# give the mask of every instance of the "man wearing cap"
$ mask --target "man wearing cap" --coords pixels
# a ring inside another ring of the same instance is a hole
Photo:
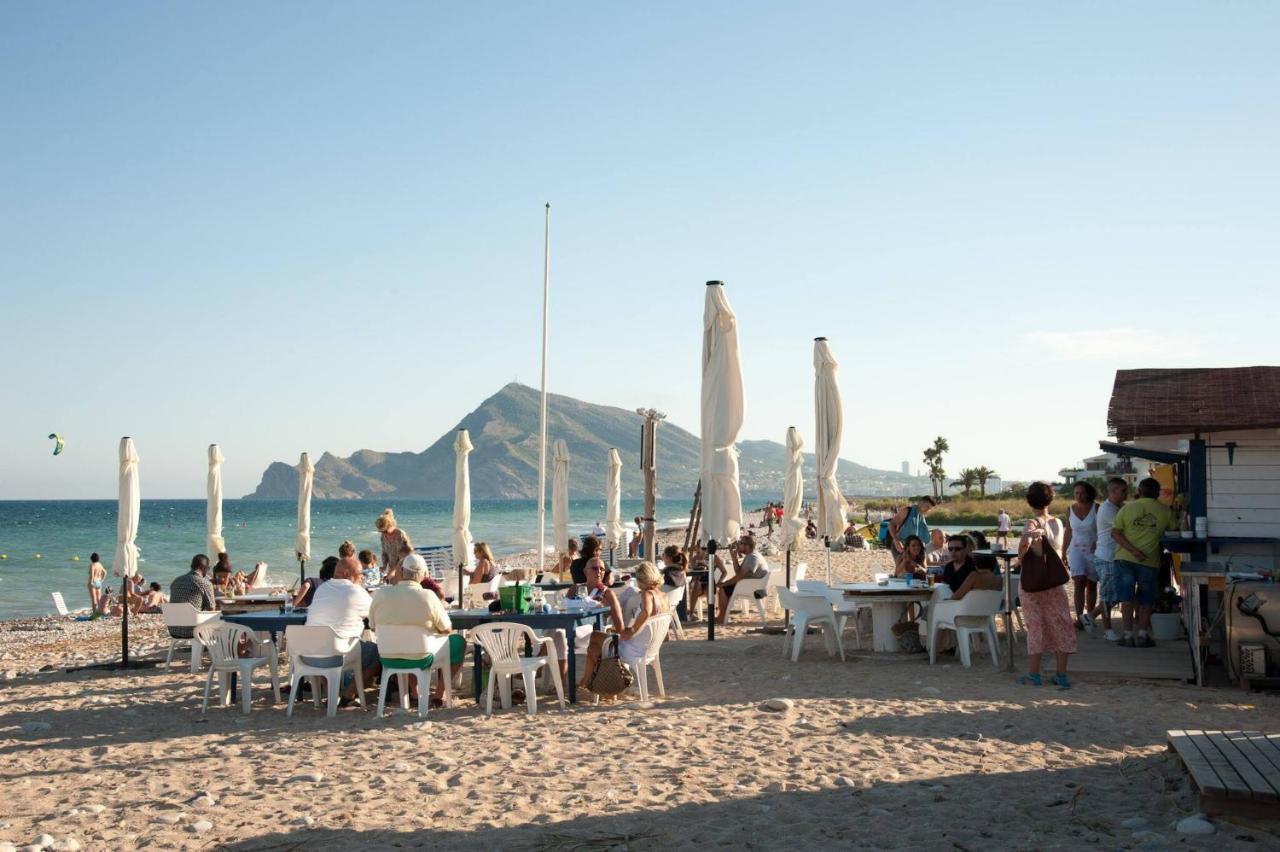
[[[413,552],[402,559],[397,584],[380,588],[374,593],[369,611],[369,622],[372,629],[388,626],[406,626],[421,627],[434,634],[452,634],[451,621],[438,595],[422,586],[422,582],[429,574],[424,558]],[[465,646],[460,636],[450,635],[449,648],[452,666],[460,670]],[[443,684],[433,685],[433,697],[440,698],[443,694]],[[386,659],[409,658],[404,655],[385,654]]]

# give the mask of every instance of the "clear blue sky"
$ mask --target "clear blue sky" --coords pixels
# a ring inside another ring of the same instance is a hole
[[[950,469],[986,463],[1012,479],[1045,476],[1095,450],[1116,367],[1274,363],[1280,245],[1279,3],[1096,3],[302,4],[121,4],[7,3],[0,7],[0,369],[0,498],[112,496],[118,436],[136,437],[146,496],[202,496],[207,443],[223,445],[228,494],[250,491],[268,461],[324,451],[421,449],[508,380],[537,384],[543,202],[554,204],[552,390],[602,403],[657,406],[696,431],[702,282],[724,278],[740,322],[749,408],[743,437],[781,440],[792,423],[813,441],[811,338],[826,334],[842,364],[846,458],[895,469],[941,433],[951,439]],[[67,436],[66,455],[49,456],[49,431]]]

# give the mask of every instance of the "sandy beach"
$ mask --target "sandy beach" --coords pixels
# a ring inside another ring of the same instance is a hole
[[[753,618],[740,616],[710,644],[700,624],[662,650],[668,695],[644,707],[633,697],[611,705],[542,706],[533,720],[519,708],[484,718],[469,697],[423,721],[398,709],[385,719],[353,707],[330,719],[306,704],[289,720],[262,687],[248,718],[232,708],[199,713],[203,680],[182,668],[64,672],[75,656],[108,658],[118,647],[118,623],[4,623],[4,681],[0,688],[0,742],[7,807],[0,821],[0,849],[22,848],[44,833],[66,849],[688,849],[863,848],[942,849],[1160,848],[1277,849],[1273,826],[1215,819],[1216,835],[1180,835],[1174,825],[1196,811],[1188,780],[1164,746],[1167,728],[1280,728],[1280,701],[1274,697],[1141,681],[1080,679],[1070,692],[1020,686],[1015,676],[980,663],[968,671],[949,657],[931,668],[921,656],[851,655],[847,662],[830,659],[815,635],[795,665],[781,658],[780,636],[761,634]],[[884,554],[863,552],[833,555],[838,577],[868,578]],[[132,621],[137,654],[162,644],[157,618]],[[798,557],[822,565],[823,554],[811,546]]]

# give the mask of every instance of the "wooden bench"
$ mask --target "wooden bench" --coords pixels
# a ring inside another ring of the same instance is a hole
[[[1269,734],[1252,731],[1222,731],[1172,730],[1167,732],[1169,747],[1177,753],[1187,768],[1198,790],[1201,811],[1209,815],[1231,814],[1257,818],[1280,818],[1280,734]]]

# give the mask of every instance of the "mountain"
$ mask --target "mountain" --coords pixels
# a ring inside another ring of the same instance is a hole
[[[326,452],[315,462],[314,495],[317,499],[395,498],[452,500],[455,460],[453,445],[456,429],[468,428],[474,449],[470,457],[471,492],[474,499],[536,499],[540,392],[535,389],[512,382],[488,399],[424,451],[388,453],[363,449],[344,459]],[[642,497],[643,482],[639,466],[640,416],[625,409],[591,404],[560,395],[548,394],[548,442],[564,438],[571,454],[569,489],[571,498],[602,498],[607,477],[607,450],[616,447],[623,460],[622,487],[624,497]],[[658,477],[660,493],[673,499],[692,496],[698,478],[699,438],[668,421],[658,429]],[[773,441],[744,441],[739,443],[742,492],[776,498],[782,493],[786,447]],[[924,493],[929,480],[868,468],[842,459],[837,472],[840,485],[850,494],[893,494]],[[251,499],[295,499],[297,492],[297,473],[293,466],[278,461],[269,465]],[[805,460],[806,479],[811,482],[815,466],[811,453]],[[548,451],[548,488],[550,481],[550,447]]]

